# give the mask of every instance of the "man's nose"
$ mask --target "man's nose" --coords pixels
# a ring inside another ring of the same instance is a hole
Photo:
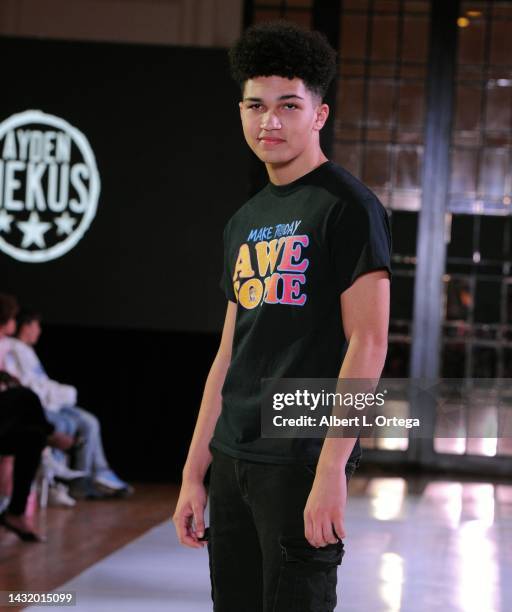
[[[261,129],[279,129],[281,126],[279,119],[275,113],[269,111],[263,115],[261,125]]]

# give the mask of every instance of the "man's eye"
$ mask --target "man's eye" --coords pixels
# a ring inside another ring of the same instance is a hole
[[[257,103],[253,103],[255,104],[251,104],[247,107],[250,109],[260,107],[261,105]]]
[[[287,107],[298,108],[295,104],[292,103],[288,103],[284,105]]]

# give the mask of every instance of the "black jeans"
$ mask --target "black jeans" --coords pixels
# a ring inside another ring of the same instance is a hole
[[[336,606],[337,568],[344,554],[343,541],[317,548],[311,546],[304,536],[304,510],[315,476],[315,467],[304,465],[280,465],[255,462],[233,458],[212,448],[213,460],[211,466],[209,486],[210,519],[208,544],[211,584],[211,595],[215,612],[332,612]],[[358,459],[346,464],[347,481],[360,463]]]

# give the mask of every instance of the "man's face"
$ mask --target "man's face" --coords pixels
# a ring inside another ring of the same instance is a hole
[[[28,323],[24,324],[22,329],[23,341],[30,345],[33,346],[38,343],[37,342],[41,333],[41,328],[39,320],[35,320]]]
[[[318,143],[318,132],[323,127],[328,115],[328,106],[321,103],[320,98],[307,89],[303,81],[298,78],[290,79],[278,76],[264,76],[247,80],[244,87],[243,99],[239,104],[244,135],[249,146],[262,162],[273,164],[285,164],[293,160],[310,147],[315,147]]]

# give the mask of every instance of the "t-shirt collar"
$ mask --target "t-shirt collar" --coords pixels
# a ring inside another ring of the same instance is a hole
[[[302,185],[308,182],[318,174],[319,174],[328,166],[332,164],[331,160],[327,160],[312,170],[289,183],[281,185],[277,185],[269,181],[268,184],[269,190],[274,194],[278,196],[286,196],[298,189]]]

